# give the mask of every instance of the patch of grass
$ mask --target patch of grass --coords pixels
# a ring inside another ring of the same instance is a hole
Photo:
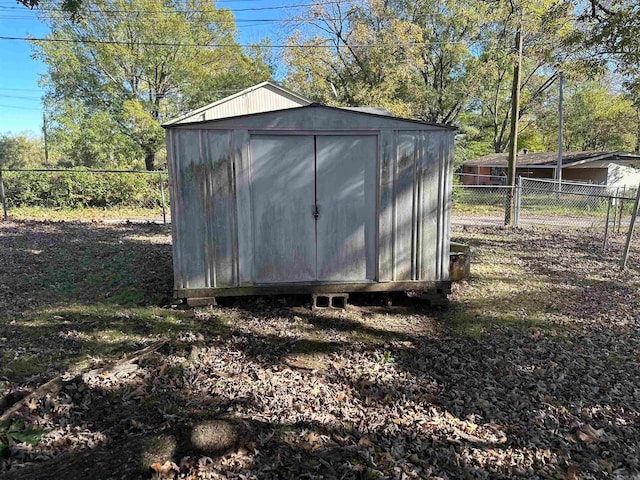
[[[143,220],[149,219],[157,221],[162,219],[162,208],[115,207],[103,208],[88,207],[84,208],[64,208],[42,207],[14,207],[9,209],[8,214],[11,219],[22,220],[70,221],[96,221],[114,219],[120,219]],[[169,214],[169,209],[167,205],[167,217]]]
[[[557,203],[548,197],[536,198],[538,197],[526,197],[521,206],[521,216],[533,215],[548,216],[591,217],[605,218],[607,209],[607,202],[600,202],[594,205],[583,202],[576,202],[576,204],[570,204]],[[477,198],[471,197],[454,201],[452,208],[452,216],[461,215],[495,216],[504,215],[504,200],[500,199],[488,199],[481,196]],[[628,208],[625,205],[625,213]]]
[[[481,205],[470,203],[457,203],[453,205],[451,214],[455,217],[457,215],[478,215],[487,216],[504,215],[504,206],[488,205]]]
[[[563,310],[557,306],[562,303],[556,300],[562,296],[562,287],[555,286],[555,278],[550,278],[551,272],[547,275],[533,274],[529,269],[529,264],[521,258],[526,254],[536,254],[525,249],[529,248],[526,243],[513,242],[513,232],[488,232],[467,234],[463,241],[478,247],[471,268],[471,278],[456,291],[453,304],[443,318],[444,323],[457,334],[477,338],[496,328],[505,327],[525,330],[533,328],[546,329],[550,328],[559,329],[557,318],[563,316]]]
[[[1,361],[0,375],[16,378],[22,378],[31,376],[42,372],[49,365],[49,358],[32,354],[21,354],[13,350],[9,349],[4,351],[1,357],[2,363]]]
[[[330,342],[320,340],[302,339],[296,342],[291,351],[291,353],[296,354],[327,354],[332,352],[336,350],[336,345]]]
[[[210,335],[222,333],[227,327],[223,321],[200,322],[188,316],[190,312],[154,307],[123,307],[108,303],[90,304],[77,304],[51,306],[33,310],[10,324],[0,325],[0,336],[13,339],[13,344],[21,345],[22,351],[4,350],[0,359],[0,376],[16,379],[23,378],[50,370],[57,371],[66,369],[77,371],[89,367],[96,358],[107,360],[121,357],[160,339],[166,339],[174,343],[182,332],[205,332]]]

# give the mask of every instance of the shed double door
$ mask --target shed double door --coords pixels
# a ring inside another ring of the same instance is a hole
[[[328,282],[365,282],[374,280],[375,256],[377,137],[370,135],[251,135],[251,189],[255,282],[261,284],[323,281]]]

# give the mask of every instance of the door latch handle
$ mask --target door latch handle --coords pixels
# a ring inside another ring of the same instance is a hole
[[[313,218],[317,220],[319,216],[319,208],[317,204],[314,204],[313,207],[312,212]]]

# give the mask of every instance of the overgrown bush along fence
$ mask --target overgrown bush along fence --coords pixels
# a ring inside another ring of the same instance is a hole
[[[166,221],[168,213],[168,184],[167,173],[163,171],[148,172],[141,171],[95,170],[3,170],[0,176],[3,190],[3,205],[7,214],[14,214],[20,217],[39,217],[45,209],[68,213],[75,211],[77,217],[82,218],[83,212],[89,216],[120,217],[124,219],[149,219]]]

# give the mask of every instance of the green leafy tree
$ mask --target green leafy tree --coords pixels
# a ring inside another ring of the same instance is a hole
[[[536,124],[535,110],[547,100],[551,86],[556,85],[560,71],[583,71],[593,66],[589,60],[580,55],[580,48],[576,43],[577,33],[572,21],[573,11],[571,2],[564,0],[523,0],[519,2],[498,2],[492,5],[484,30],[484,37],[481,43],[480,66],[478,73],[483,79],[472,101],[471,110],[477,114],[472,121],[481,132],[481,141],[490,141],[493,152],[505,152],[510,140],[510,110],[513,69],[516,53],[514,43],[515,31],[521,27],[523,42],[522,80],[520,86],[520,106],[519,115],[521,122],[520,130],[526,138],[525,143],[539,144],[539,139],[535,139],[531,126]]]
[[[582,85],[569,94],[566,111],[564,133],[564,145],[567,150],[633,150],[636,142],[635,135],[636,131],[635,112],[632,101],[624,95],[612,93],[599,82],[591,82]]]
[[[28,134],[22,134],[16,135],[6,134],[0,136],[0,168],[17,168],[40,167],[44,164],[44,147],[42,139]]]
[[[635,127],[636,151],[640,152],[640,41],[640,11],[637,0],[590,0],[582,5],[584,9],[579,17],[582,22],[583,44],[609,65],[615,65],[615,69],[623,75],[623,84],[635,110],[633,122]]]
[[[51,117],[56,120],[48,123],[48,136],[51,162],[62,167],[69,167],[80,166],[90,168],[116,168],[139,169],[144,167],[139,146],[130,134],[126,134],[107,111],[102,111],[86,108],[81,102],[68,99],[50,103],[46,107]]]
[[[290,40],[291,44],[304,46],[289,49],[285,57],[289,68],[287,84],[316,100],[347,106],[382,106],[399,115],[410,116],[433,122],[453,123],[480,79],[473,75],[476,61],[470,50],[470,45],[479,33],[478,22],[482,10],[480,1],[474,5],[479,9],[468,8],[470,3],[447,0],[422,0],[418,2],[368,0],[355,4],[317,4],[304,18],[303,27]]]
[[[105,130],[116,129],[134,145],[149,170],[155,167],[156,154],[162,150],[164,143],[161,122],[191,108],[226,96],[230,89],[240,89],[270,77],[269,69],[256,55],[250,56],[235,41],[235,26],[232,13],[204,0],[169,1],[153,0],[95,0],[88,6],[83,5],[77,10],[75,20],[70,20],[66,12],[50,9],[41,17],[51,30],[50,39],[61,38],[71,40],[63,42],[34,41],[35,56],[46,63],[48,71],[42,80],[47,92],[46,102],[50,107],[51,128],[62,130],[65,124],[99,125],[106,115]],[[110,147],[106,146],[94,147],[105,151]],[[100,138],[103,133],[95,131],[95,136]],[[49,4],[44,2],[41,7],[45,10]],[[97,163],[84,160],[82,164]]]
[[[71,16],[75,15],[82,5],[82,0],[62,0],[60,3],[60,9],[66,12]],[[33,9],[38,7],[42,4],[41,0],[16,0],[16,2],[23,5],[28,8]]]

